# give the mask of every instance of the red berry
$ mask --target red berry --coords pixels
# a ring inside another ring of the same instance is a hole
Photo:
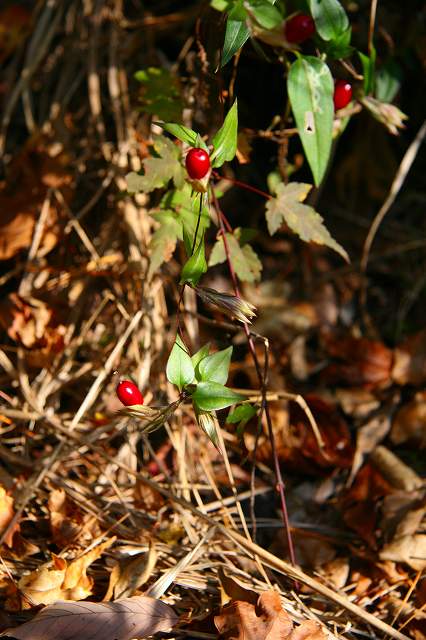
[[[125,406],[129,406],[139,404],[143,404],[144,399],[140,391],[137,387],[132,381],[128,380],[123,380],[119,382],[116,388],[116,392],[119,399]]]
[[[210,159],[208,153],[204,149],[198,148],[191,148],[186,157],[186,167],[188,174],[191,179],[202,179],[208,172],[210,168]]]
[[[286,40],[290,43],[300,44],[314,35],[315,31],[315,23],[311,16],[299,13],[288,19],[285,23],[285,34]]]
[[[335,110],[342,109],[348,105],[352,98],[352,85],[348,82],[344,80],[337,80],[335,83],[334,94],[333,98]]]

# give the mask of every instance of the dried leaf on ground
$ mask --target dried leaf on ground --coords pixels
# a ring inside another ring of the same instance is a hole
[[[106,635],[115,640],[130,640],[136,637],[146,637],[161,631],[169,631],[176,623],[178,618],[171,607],[162,601],[144,596],[139,596],[110,603],[103,603],[87,602],[82,603],[72,602],[61,602],[45,608],[32,620],[16,628],[8,630],[8,634],[19,640],[89,640],[105,640]]]
[[[375,466],[379,469],[384,478],[395,488],[410,491],[420,488],[423,484],[422,480],[412,468],[407,465],[397,456],[392,451],[381,445],[375,448],[371,455],[371,460]]]
[[[404,562],[417,571],[423,571],[426,567],[426,534],[421,533],[422,522],[426,512],[426,506],[424,500],[422,505],[404,514],[403,518],[396,528],[395,534],[390,542],[383,547],[380,553],[380,558],[384,560],[390,560],[396,562]]]
[[[76,509],[73,510],[67,498],[66,492],[62,489],[55,489],[49,494],[48,506],[50,521],[50,526],[53,539],[59,547],[66,546],[76,539],[81,528],[81,524],[76,520]],[[81,516],[77,519],[81,520]]]
[[[394,350],[394,362],[392,370],[392,378],[397,384],[404,385],[408,384],[417,385],[423,384],[426,380],[426,330],[423,330],[418,333],[410,337],[403,343]]]
[[[346,484],[350,485],[363,463],[365,456],[372,452],[381,441],[385,438],[389,431],[390,427],[390,416],[386,415],[376,415],[357,431],[356,447],[351,472]]]
[[[219,569],[219,577],[223,593],[222,596],[222,604],[231,600],[237,601],[238,600],[244,601],[255,605],[259,596],[255,591],[250,588],[250,585],[242,583],[233,576],[228,576],[221,566]]]
[[[399,409],[394,417],[390,434],[390,438],[393,444],[398,445],[409,442],[424,448],[426,447],[426,391],[420,391],[414,395],[413,399],[405,404]]]
[[[214,618],[215,625],[222,637],[228,640],[326,640],[326,636],[318,623],[308,620],[294,629],[291,618],[282,608],[280,596],[276,591],[271,590],[261,594],[255,605],[245,601],[234,601],[222,608],[221,614]]]
[[[20,579],[18,586],[23,596],[23,606],[28,608],[30,602],[33,606],[43,604],[50,604],[59,600],[81,600],[91,596],[93,587],[93,579],[87,575],[86,571],[89,566],[101,556],[103,552],[113,544],[116,538],[112,538],[95,547],[85,554],[68,564],[66,560],[55,556],[53,560],[53,566],[43,566]]]
[[[273,590],[260,594],[256,605],[242,601],[234,601],[222,608],[222,613],[214,618],[215,625],[221,635],[228,640],[287,640],[293,627],[292,621],[287,613],[283,610],[279,594]]]
[[[157,553],[154,542],[150,544],[149,552],[139,555],[125,564],[119,566],[119,574],[113,588],[113,593],[114,599],[133,596],[134,592],[147,582],[151,576],[157,561]]]
[[[327,383],[347,384],[351,386],[359,386],[369,389],[380,388],[386,386],[392,382],[390,378],[393,360],[393,352],[382,343],[364,338],[356,338],[349,336],[342,338],[328,333],[323,340],[326,351],[336,360],[325,368],[323,375]]]
[[[14,515],[14,510],[13,505],[14,501],[12,496],[8,495],[4,487],[0,485],[0,533],[2,533],[7,527],[11,521]],[[16,524],[9,532],[5,539],[5,543],[8,547],[12,547],[14,533],[20,529],[19,523]]]

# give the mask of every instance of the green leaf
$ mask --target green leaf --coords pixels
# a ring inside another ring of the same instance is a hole
[[[395,60],[391,59],[377,71],[375,79],[375,96],[380,102],[391,103],[400,89],[402,78],[402,71],[400,65]]]
[[[212,165],[214,167],[221,167],[225,161],[229,161],[233,159],[236,153],[237,147],[238,119],[237,102],[236,99],[233,105],[226,115],[223,125],[217,132],[213,138],[212,142],[214,149],[211,159]]]
[[[333,102],[334,83],[328,66],[320,59],[309,56],[300,57],[291,66],[288,76],[288,92],[293,112],[303,147],[317,186],[321,183],[328,165],[332,142],[334,109]]]
[[[167,120],[172,119],[180,119],[182,115],[183,104],[179,89],[179,85],[176,79],[167,68],[149,67],[146,69],[138,71],[134,74],[135,79],[142,84],[142,90],[141,103],[143,111]]]
[[[201,381],[210,381],[225,384],[228,378],[229,368],[233,349],[232,345],[226,349],[217,352],[207,356],[200,361],[198,365],[198,369]]]
[[[201,360],[209,355],[210,343],[207,343],[196,352],[191,358],[195,371],[195,375],[198,380],[200,380],[197,369],[198,369],[198,365]]]
[[[286,185],[282,183],[277,189],[277,193],[276,197],[269,200],[266,206],[266,217],[269,231],[272,236],[279,229],[283,222],[305,242],[313,242],[327,246],[339,253],[345,260],[349,262],[348,256],[345,250],[332,237],[323,223],[323,218],[310,206],[302,204],[311,188],[310,184],[292,182]]]
[[[165,211],[156,214],[152,214],[155,219],[160,223],[160,227],[154,232],[149,245],[150,255],[150,262],[148,274],[148,279],[150,279],[155,271],[160,267],[163,262],[167,262],[171,257],[176,247],[177,240],[182,237],[182,228],[181,223],[177,218],[176,214],[170,211]]]
[[[222,67],[226,65],[234,55],[246,42],[250,36],[250,31],[245,21],[237,20],[233,20],[228,17],[222,53],[221,64]]]
[[[341,59],[346,58],[351,56],[355,49],[350,44],[352,32],[351,26],[345,31],[341,33],[341,34],[331,41],[327,42],[321,42],[319,46],[320,50],[326,53],[327,56],[334,59]]]
[[[314,19],[317,32],[325,41],[335,40],[341,34],[349,28],[349,21],[345,11],[338,0],[308,0],[311,14]]]
[[[365,95],[371,94],[374,90],[375,80],[375,73],[376,51],[373,46],[370,57],[357,50],[363,69],[363,74],[364,78],[363,85]]]
[[[240,245],[240,228],[234,230],[234,234],[228,233],[225,234],[230,256],[235,272],[242,281],[251,282],[259,281],[262,268],[262,264],[257,255],[249,244]],[[216,241],[209,258],[209,266],[213,266],[225,262],[227,258],[225,251],[223,238],[221,235]]]
[[[190,357],[179,335],[177,335],[176,340],[171,352],[167,363],[166,372],[167,378],[169,382],[177,386],[180,391],[181,391],[183,387],[191,383],[194,378],[194,368]]]
[[[207,264],[205,256],[204,235],[202,235],[198,245],[193,253],[186,262],[182,270],[180,284],[187,283],[194,285],[197,285],[201,277],[207,270]]]
[[[193,392],[192,397],[198,407],[205,411],[211,411],[225,408],[242,400],[246,398],[245,397],[218,383],[214,382],[199,382],[194,393]]]
[[[253,417],[257,414],[257,408],[250,404],[244,404],[238,406],[232,411],[228,415],[225,423],[232,424],[240,424],[244,425]]]
[[[159,122],[155,124],[157,124],[180,140],[194,147],[196,144],[198,134],[193,130],[184,126],[185,125],[169,122]]]
[[[157,156],[151,156],[143,161],[144,172],[143,176],[133,171],[126,176],[128,191],[131,193],[143,192],[148,193],[157,188],[164,187],[172,178],[177,188],[181,187],[184,183],[185,177],[185,173],[180,161],[180,149],[170,140],[164,136],[155,136],[153,146]]]
[[[248,11],[255,19],[258,24],[265,29],[273,29],[283,22],[283,17],[279,9],[267,0],[250,0],[248,3]]]

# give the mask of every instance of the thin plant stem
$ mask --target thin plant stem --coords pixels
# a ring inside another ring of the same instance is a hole
[[[271,195],[244,182],[225,176],[223,176],[218,173],[214,171],[212,173],[215,178],[219,179],[223,179],[228,181],[232,183],[233,185],[238,186],[244,189],[255,193],[267,199],[271,199],[272,197]]]
[[[276,481],[276,487],[280,496],[283,521],[286,533],[290,559],[292,565],[296,565],[294,549],[290,528],[285,495],[285,486],[282,478],[270,413],[266,395],[267,390],[265,377],[262,372],[252,336],[248,324],[244,323],[244,329],[250,351],[261,387],[262,400],[261,407],[261,414],[264,413],[266,420],[273,456]],[[218,216],[226,257],[235,294],[239,299],[241,296],[236,274],[233,266],[226,235],[222,212],[213,188],[212,193],[213,199]]]

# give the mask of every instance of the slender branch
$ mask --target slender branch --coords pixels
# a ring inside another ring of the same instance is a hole
[[[369,29],[368,36],[368,53],[371,57],[373,47],[373,43],[375,23],[377,7],[378,0],[371,0],[370,15]]]
[[[285,488],[281,473],[271,418],[266,393],[266,376],[263,375],[253,339],[248,325],[245,322],[244,327],[249,348],[261,387],[262,400],[261,407],[261,414],[265,414],[269,437],[273,455],[276,480],[276,487],[280,496],[282,513],[284,526],[286,533],[290,559],[292,565],[296,565],[294,549],[290,528],[285,495]],[[212,193],[213,199],[218,215],[219,223],[222,235],[226,257],[235,294],[239,298],[241,297],[236,274],[233,266],[226,235],[222,212],[214,190],[212,187]]]
[[[271,195],[244,182],[225,176],[223,176],[213,170],[212,174],[215,178],[219,179],[223,179],[228,181],[232,183],[233,185],[238,186],[244,189],[255,193],[267,199],[271,199],[272,197]]]

